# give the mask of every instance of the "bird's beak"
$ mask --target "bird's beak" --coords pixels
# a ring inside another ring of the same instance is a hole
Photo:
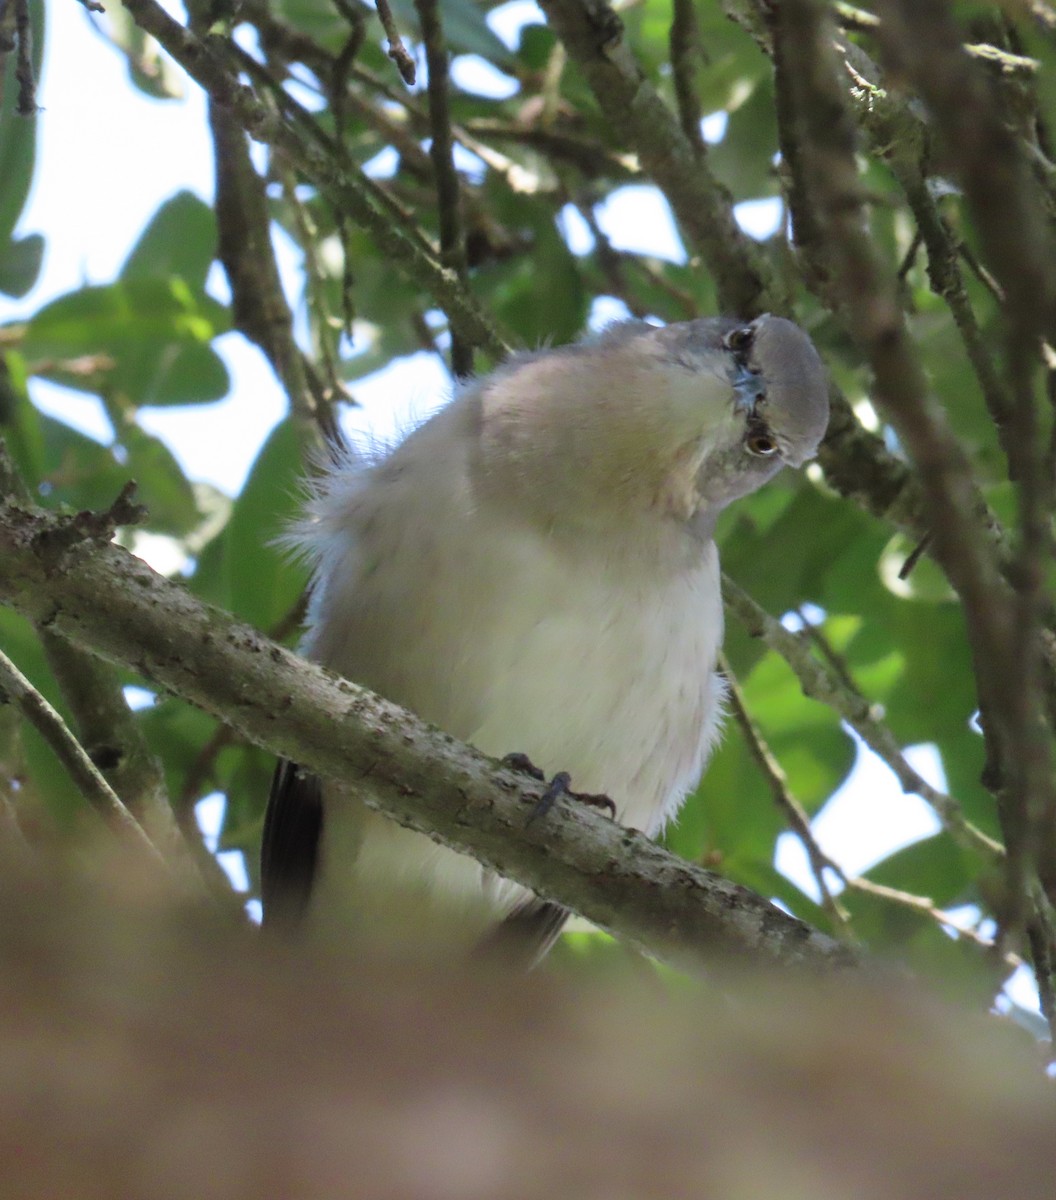
[[[735,394],[735,408],[749,414],[761,400],[765,399],[766,391],[765,384],[761,375],[752,371],[742,363],[737,363],[730,369],[730,378]]]

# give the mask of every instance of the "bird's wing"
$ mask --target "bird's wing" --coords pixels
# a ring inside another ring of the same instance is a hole
[[[309,903],[321,838],[323,817],[321,779],[285,758],[276,763],[266,812],[261,851],[261,893],[265,926],[296,925],[302,918]]]

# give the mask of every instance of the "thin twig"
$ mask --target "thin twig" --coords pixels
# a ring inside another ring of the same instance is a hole
[[[672,301],[677,311],[677,319],[692,319],[700,315],[700,308],[695,298],[672,281],[667,274],[639,255],[615,249],[606,233],[600,226],[592,206],[587,199],[575,200],[576,208],[585,221],[595,242],[594,255],[608,290],[626,303],[633,315],[640,318],[647,316],[653,310],[640,299],[627,275],[624,267],[631,266],[647,279],[649,286],[665,293]]]
[[[898,573],[898,579],[903,581],[908,579],[923,555],[931,543],[931,534],[926,532],[919,540],[904,562]]]
[[[1053,786],[1050,731],[1045,720],[1042,690],[1041,634],[1048,566],[1052,559],[1052,486],[1044,471],[1044,445],[1040,430],[1034,388],[1038,349],[1028,330],[1013,330],[1008,355],[1015,401],[1012,442],[1018,445],[1012,460],[1018,485],[1020,546],[1016,567],[1017,591],[1012,656],[1005,669],[1018,683],[1016,709],[1003,717],[1011,728],[1017,760],[1005,767],[1012,802],[1022,810],[1013,820],[1022,822],[1026,845],[1050,897],[1056,897],[1056,822],[1056,797]]]
[[[953,932],[959,940],[970,942],[982,949],[992,953],[997,947],[996,943],[942,909],[936,907],[931,899],[886,886],[858,876],[845,877],[848,889],[918,913],[928,917],[941,926]],[[1022,959],[1006,950],[1000,954],[1003,965],[1012,969],[1020,965]]]
[[[663,191],[689,244],[703,256],[715,280],[722,311],[749,318],[766,309],[777,312],[787,309],[788,302],[757,246],[744,234],[734,218],[732,196],[718,180],[640,68],[624,38],[623,24],[608,2],[595,0],[589,6],[578,0],[541,0],[541,9],[570,56],[580,66],[614,134],[634,148],[644,168]]]
[[[412,223],[400,220],[376,198],[377,187],[359,170],[323,152],[318,145],[301,137],[288,121],[269,110],[252,90],[238,81],[236,72],[211,38],[207,44],[168,15],[156,0],[126,0],[125,7],[138,25],[153,36],[216,101],[228,109],[253,137],[282,149],[291,163],[324,192],[337,210],[344,211],[369,231],[380,251],[436,300],[448,313],[453,326],[499,361],[508,353],[508,347],[459,279],[421,246]]]
[[[777,806],[785,816],[791,829],[803,845],[823,906],[838,928],[846,932],[848,925],[848,915],[831,890],[825,877],[826,870],[832,870],[842,882],[847,881],[843,871],[824,853],[814,837],[808,816],[791,792],[784,772],[761,735],[747,708],[737,680],[725,655],[720,655],[720,668],[726,679],[728,699],[736,720],[743,733],[750,752],[765,779]]]
[[[674,0],[669,36],[669,51],[679,120],[683,133],[698,154],[706,154],[706,147],[701,128],[701,111],[696,77],[700,62],[700,34],[694,0]]]
[[[100,814],[113,829],[162,865],[164,860],[144,831],[109,785],[57,712],[8,657],[0,650],[0,694],[17,704],[23,715],[43,737],[89,804]]]
[[[1038,990],[1041,1011],[1049,1027],[1052,1046],[1056,1048],[1056,957],[1053,950],[1056,943],[1046,896],[1036,896],[1033,912],[1026,925],[1026,934]]]
[[[16,62],[16,76],[18,91],[16,110],[19,115],[29,117],[37,113],[36,83],[32,60],[32,30],[29,7],[29,0],[14,0],[17,41]]]
[[[349,24],[351,30],[342,48],[332,59],[332,70],[320,72],[320,79],[324,81],[329,95],[335,130],[338,142],[343,144],[346,123],[344,104],[348,89],[348,77],[353,63],[366,39],[366,23],[363,9],[348,0],[336,0],[335,6]]]
[[[878,67],[859,48],[848,42],[839,42],[839,49],[854,86],[851,92],[860,126],[869,138],[873,151],[887,162],[901,186],[917,222],[917,236],[927,249],[928,275],[932,290],[945,301],[952,315],[1006,455],[1014,455],[1015,447],[1008,444],[1012,403],[1003,379],[993,363],[958,265],[961,245],[943,218],[928,184],[924,164],[928,150],[926,125],[909,105],[896,101],[882,85]]]
[[[271,238],[271,225],[263,183],[252,164],[245,132],[229,113],[214,102],[207,108],[213,141],[216,188],[215,208],[218,227],[218,255],[231,287],[234,321],[239,330],[263,351],[285,390],[292,414],[300,420],[301,427],[314,435],[315,445],[334,447],[342,442],[332,405],[311,386],[309,368],[293,336],[293,319],[282,289]]]
[[[161,849],[172,847],[176,850],[177,831],[168,798],[164,773],[160,762],[145,741],[140,727],[124,696],[118,672],[108,664],[45,629],[40,630],[41,641],[49,667],[76,721],[80,744],[137,821],[141,823]]]
[[[335,405],[337,401],[348,402],[350,398],[341,379],[334,323],[327,304],[328,278],[322,267],[318,252],[320,236],[311,213],[298,196],[295,181],[281,156],[276,156],[272,163],[273,171],[280,179],[284,198],[297,232],[297,241],[304,256],[307,308],[314,333],[313,344],[322,362],[325,386],[318,379],[310,360],[305,360],[305,371],[315,406],[332,414],[332,424],[336,425]],[[333,437],[333,429],[328,436]]]
[[[893,770],[905,792],[917,794],[932,807],[945,829],[959,846],[981,854],[990,862],[1001,862],[1004,856],[1003,847],[967,820],[956,800],[928,784],[908,763],[891,731],[879,720],[876,710],[866,699],[811,653],[809,642],[791,632],[764,610],[730,578],[723,575],[723,594],[726,607],[744,626],[750,636],[757,637],[783,658],[796,675],[806,695],[834,709],[863,740]]]
[[[430,155],[434,168],[438,213],[441,260],[466,286],[467,276],[466,246],[460,206],[460,184],[453,157],[453,142],[448,91],[448,58],[440,16],[438,0],[415,0],[415,6],[420,19],[428,69],[428,97],[431,134]],[[459,378],[467,376],[473,371],[474,347],[452,326],[451,357],[453,374]]]
[[[375,0],[376,8],[388,41],[387,55],[394,61],[405,84],[410,87],[414,85],[416,80],[416,66],[413,58],[406,48],[396,27],[395,21],[387,0]]]

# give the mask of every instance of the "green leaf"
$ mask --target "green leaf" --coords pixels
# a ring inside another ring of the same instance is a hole
[[[11,418],[0,430],[26,483],[47,506],[65,506],[79,510],[106,508],[131,478],[139,484],[139,498],[146,506],[149,514],[143,528],[153,532],[183,537],[199,526],[201,518],[193,489],[167,447],[131,422],[121,429],[126,459],[118,462],[112,446],[103,445],[65,424],[34,409],[23,392],[18,394]]]
[[[45,470],[45,442],[38,413],[30,401],[28,391],[28,374],[23,356],[12,349],[0,356],[0,431],[20,473],[29,488],[34,489],[42,478]]]
[[[517,58],[528,68],[535,71],[541,71],[546,67],[557,41],[553,32],[545,25],[531,23],[526,25],[520,30]]]
[[[0,292],[15,298],[20,298],[30,291],[38,278],[42,262],[45,243],[43,237],[38,234],[31,234],[22,238],[9,241],[0,253]]]
[[[129,470],[115,459],[112,450],[49,416],[38,413],[34,416],[43,440],[42,470],[34,481],[49,506],[66,505],[75,509],[101,509],[110,505],[129,479]]]
[[[301,596],[307,581],[304,569],[290,562],[289,556],[274,545],[298,510],[303,447],[297,423],[288,419],[278,424],[266,441],[237,500],[224,535],[228,608],[266,633],[288,615]]]
[[[147,741],[163,764],[169,796],[177,807],[181,804],[188,781],[188,776],[200,753],[217,729],[217,721],[200,710],[174,697],[159,697],[157,702],[137,715]],[[199,794],[186,797],[190,803],[200,798]]]
[[[328,3],[323,4],[316,0],[273,0],[272,9],[276,18],[290,25],[309,36],[331,51],[338,51],[349,38],[352,31],[350,24],[341,14],[337,7]],[[363,58],[371,57],[366,52],[373,48],[368,36],[368,43],[363,48]],[[380,25],[375,24],[371,32],[375,34],[375,40],[381,37]],[[363,15],[370,29],[372,15],[365,11]],[[378,62],[366,62],[367,67],[375,69]]]
[[[709,161],[716,175],[730,190],[737,201],[775,195],[777,191],[777,176],[773,161],[778,148],[776,120],[772,82],[766,77],[753,87],[746,101],[731,112],[725,137],[718,145],[709,148]]]
[[[477,278],[481,288],[491,291],[491,302],[500,326],[506,325],[517,331],[524,344],[531,347],[550,342],[562,343],[573,340],[584,327],[589,309],[589,298],[578,263],[559,234],[550,214],[537,210],[523,209],[523,215],[531,221],[531,253],[500,264],[492,264],[478,271]]]
[[[12,55],[5,55],[6,70],[0,71],[0,245],[8,243],[22,213],[32,181],[35,160],[37,116],[20,116],[17,111],[18,84]],[[29,11],[32,35],[32,58],[34,79],[40,79],[44,41],[44,21],[42,0],[29,0]]]
[[[138,498],[149,510],[149,526],[152,530],[182,537],[197,527],[200,517],[193,489],[174,456],[164,443],[130,422],[121,427],[121,441],[127,452],[127,473],[138,483]]]
[[[217,234],[215,217],[211,208],[191,192],[181,191],[160,206],[130,253],[121,271],[121,280],[126,281],[168,279],[174,277],[181,278],[197,292],[204,292],[206,278],[216,252]]]
[[[26,775],[20,795],[20,805],[32,812],[33,802],[40,803],[50,818],[64,825],[85,808],[86,802],[53,750],[28,722],[23,721],[20,732]],[[69,718],[61,694],[47,665],[39,638],[33,626],[21,616],[8,609],[0,608],[0,645],[37,690],[56,708],[69,724]]]
[[[68,387],[106,394],[119,403],[138,406],[201,403],[223,398],[230,386],[226,366],[208,343],[228,328],[228,315],[222,307],[205,296],[195,295],[183,280],[134,279],[108,286],[85,287],[45,306],[29,321],[21,347],[33,371]]]
[[[256,855],[254,851],[259,842],[271,780],[275,767],[275,756],[254,746],[237,746],[225,751],[219,764],[219,773],[223,789],[227,797],[220,839],[221,848],[244,850],[253,861],[255,867]]]
[[[769,790],[738,729],[731,726],[712,758],[696,792],[687,800],[675,824],[665,838],[665,843],[682,856],[724,872],[726,860],[765,862],[772,860],[774,843],[785,825],[774,804]]]

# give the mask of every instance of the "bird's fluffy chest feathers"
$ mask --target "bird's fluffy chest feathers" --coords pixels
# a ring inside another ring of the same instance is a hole
[[[627,546],[574,545],[478,504],[467,472],[445,463],[429,472],[415,471],[412,491],[396,457],[386,469],[332,486],[317,505],[313,549],[319,565],[308,654],[492,755],[523,752],[548,774],[568,770],[575,790],[607,793],[616,803],[621,821],[655,835],[695,782],[717,731],[722,690],[713,674],[722,632],[717,553],[705,542],[678,570],[660,571],[651,557]],[[392,872],[409,879],[456,874],[479,890],[481,874],[474,864],[376,816],[360,813],[344,837],[362,841],[361,870]],[[338,858],[332,815],[348,805],[329,805],[323,855]]]
[[[722,632],[716,557],[711,547],[694,574],[664,583],[649,579],[620,579],[618,573],[589,563],[561,563],[542,542],[515,548],[516,566],[497,576],[492,611],[480,610],[480,640],[466,649],[455,675],[480,697],[481,706],[465,738],[490,754],[521,750],[548,773],[569,770],[576,790],[607,793],[617,803],[620,820],[654,835],[699,773],[704,742],[717,715],[711,678]]]

